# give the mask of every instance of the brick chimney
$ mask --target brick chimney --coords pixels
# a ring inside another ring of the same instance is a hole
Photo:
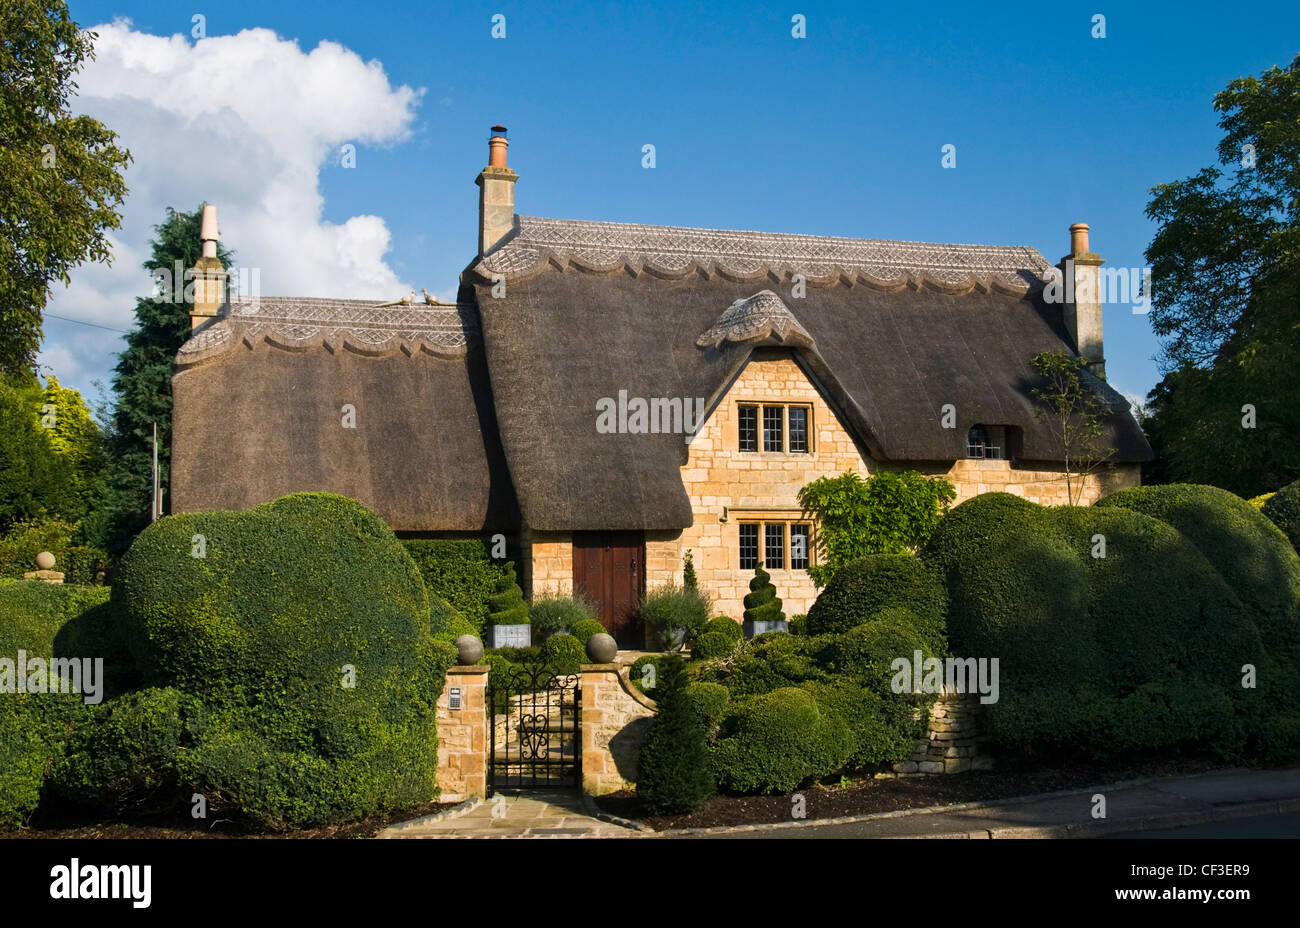
[[[492,126],[489,144],[489,162],[476,179],[476,184],[480,187],[479,210],[480,218],[479,251],[480,257],[493,249],[514,227],[514,185],[519,176],[507,167],[508,132],[504,126]]]
[[[194,299],[190,313],[193,330],[208,319],[217,316],[225,302],[225,287],[226,273],[217,255],[218,231],[216,206],[205,205],[202,211],[200,236],[202,245],[202,253],[193,270],[193,291]]]
[[[1088,363],[1089,369],[1099,377],[1105,379],[1105,364],[1103,348],[1100,268],[1104,261],[1101,256],[1090,251],[1088,223],[1074,223],[1069,228],[1071,238],[1070,253],[1061,259],[1062,282],[1065,288],[1064,321],[1079,353]]]

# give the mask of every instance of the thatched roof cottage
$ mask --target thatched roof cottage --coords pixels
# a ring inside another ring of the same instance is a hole
[[[521,549],[521,579],[530,595],[581,588],[600,604],[603,620],[626,647],[641,644],[634,607],[647,587],[681,577],[684,551],[691,549],[701,586],[716,596],[718,611],[736,617],[755,564],[766,564],[789,613],[804,612],[816,596],[806,570],[816,554],[815,528],[795,500],[799,489],[817,476],[907,468],[949,477],[961,498],[1000,489],[1044,503],[1064,503],[1063,449],[1052,429],[1034,414],[1032,356],[1045,350],[1080,354],[1090,363],[1089,384],[1114,412],[1108,424],[1114,467],[1087,482],[1085,501],[1139,482],[1139,465],[1151,452],[1124,399],[1104,382],[1097,256],[1089,251],[1087,225],[1072,226],[1071,252],[1058,266],[1073,299],[1057,303],[1044,296],[1055,269],[1032,248],[917,243],[548,219],[516,215],[504,130],[496,127],[480,185],[479,251],[462,274],[456,303],[277,298],[225,301],[218,267],[201,264],[194,333],[175,359],[171,511],[245,508],[293,491],[322,490],[352,496],[379,512],[398,533],[509,535]],[[215,256],[215,219],[204,246]]]

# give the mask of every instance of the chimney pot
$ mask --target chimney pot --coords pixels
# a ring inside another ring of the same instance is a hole
[[[217,243],[219,238],[216,206],[208,204],[203,206],[201,218],[201,231],[202,256],[215,258],[217,254]]]
[[[506,126],[496,125],[491,128],[492,135],[489,140],[489,158],[488,167],[507,168],[507,153],[508,143]]]
[[[1072,224],[1069,228],[1071,236],[1071,255],[1081,255],[1089,253],[1090,249],[1089,240],[1089,224],[1080,222]]]

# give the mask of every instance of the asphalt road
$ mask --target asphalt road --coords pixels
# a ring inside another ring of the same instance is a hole
[[[1146,832],[1119,833],[1105,836],[1109,838],[1300,838],[1300,812],[1291,814],[1255,816],[1232,821],[1212,823]]]

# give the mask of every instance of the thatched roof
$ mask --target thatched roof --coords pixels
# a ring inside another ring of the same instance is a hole
[[[237,303],[222,317],[198,330],[178,353],[173,384],[172,510],[241,509],[296,491],[329,491],[353,497],[374,509],[397,531],[473,531],[511,527],[516,509],[498,439],[474,306],[451,304],[382,306],[367,301],[263,298],[257,303]],[[355,428],[343,428],[344,404],[355,407]]]
[[[688,449],[682,434],[603,434],[597,430],[597,402],[625,391],[628,397],[704,397],[710,412],[756,348],[790,347],[866,451],[883,462],[942,462],[964,457],[967,430],[976,424],[1017,426],[1023,431],[1023,461],[1061,461],[1064,449],[1033,412],[1031,357],[1040,351],[1073,351],[1059,307],[1045,304],[1040,294],[1050,266],[1034,249],[857,240],[540,219],[519,216],[515,235],[471,267],[502,440],[525,521],[538,530],[673,529],[690,525],[693,515],[679,474]],[[1151,454],[1121,395],[1094,378],[1097,390],[1116,412],[1109,425],[1117,461],[1143,461]],[[804,275],[808,290],[801,300],[791,296],[793,274]],[[944,404],[956,406],[956,428],[941,428]],[[494,298],[493,281],[503,278],[506,296]]]

